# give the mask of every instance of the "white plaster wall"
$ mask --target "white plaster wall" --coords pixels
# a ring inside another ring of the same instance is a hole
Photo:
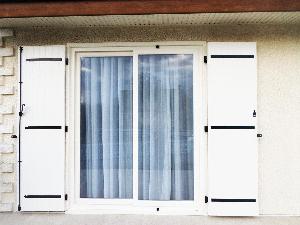
[[[14,37],[5,38],[5,45],[13,47],[20,45],[31,45],[64,44],[72,42],[102,42],[125,41],[190,41],[256,41],[258,54],[258,129],[264,135],[259,141],[259,201],[261,214],[292,215],[300,215],[300,29],[299,25],[272,26],[268,25],[237,25],[233,26],[196,26],[174,27],[119,27],[63,29],[36,28],[32,29],[16,29]],[[14,77],[6,80],[6,83],[18,87],[17,81]],[[7,201],[16,201],[16,195],[10,194],[5,197]],[[16,66],[17,59],[7,61],[7,64]],[[17,94],[6,100],[17,102]],[[16,155],[12,154],[6,159],[11,162]],[[12,123],[9,116],[9,123]]]

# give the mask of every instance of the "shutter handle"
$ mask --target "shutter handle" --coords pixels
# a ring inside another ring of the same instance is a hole
[[[22,104],[20,109],[19,116],[21,117],[23,114],[23,109],[24,111],[25,104]]]
[[[17,135],[11,135],[11,138],[17,138]]]
[[[256,111],[254,109],[253,113],[253,117],[256,117]]]

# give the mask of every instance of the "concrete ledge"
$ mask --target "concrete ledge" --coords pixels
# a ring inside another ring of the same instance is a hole
[[[0,86],[5,85],[5,81],[4,76],[0,76],[0,85],[2,85]]]
[[[14,112],[13,107],[14,106],[4,105],[0,105],[0,114],[12,114]]]
[[[6,68],[0,67],[0,76],[9,76],[14,75],[13,68]]]
[[[14,147],[13,144],[6,144],[0,143],[0,153],[3,153],[1,154],[6,153],[12,153],[14,151]]]
[[[0,203],[0,211],[3,212],[9,212],[13,210],[13,204],[11,203]],[[0,224],[2,224],[1,221],[1,215],[0,218]]]
[[[61,225],[108,225],[234,225],[266,225],[273,224],[280,225],[284,224],[295,225],[300,224],[300,217],[272,217],[274,216],[266,217],[244,217],[246,218],[238,217],[219,217],[197,216],[171,216],[127,215],[76,215],[41,213],[0,213],[0,224],[11,225]]]
[[[4,87],[0,87],[0,94],[7,95],[13,95],[14,93],[14,88],[12,87],[2,86]]]
[[[0,56],[3,56],[1,57],[5,56],[5,57],[9,56],[13,56],[14,55],[13,50],[13,48],[0,48]]]
[[[1,186],[1,192],[4,193],[10,193],[14,191],[13,184],[14,183],[2,183]]]
[[[10,173],[14,172],[14,164],[12,163],[3,163],[3,161],[0,165],[0,172],[5,173]]]
[[[0,125],[0,134],[9,134],[13,133],[13,125]]]

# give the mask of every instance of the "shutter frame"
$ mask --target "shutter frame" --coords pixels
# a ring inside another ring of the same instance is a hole
[[[208,42],[208,49],[208,126],[208,179],[209,177],[208,192],[209,197],[208,206],[208,215],[215,216],[254,216],[258,215],[258,167],[257,163],[258,159],[257,148],[257,120],[256,116],[257,108],[257,86],[256,43],[252,42]]]

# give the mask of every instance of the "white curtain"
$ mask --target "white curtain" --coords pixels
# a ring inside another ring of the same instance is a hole
[[[123,56],[121,57],[81,57],[81,72],[80,76],[81,82],[81,91],[80,102],[81,106],[80,113],[80,135],[81,139],[80,164],[80,198],[132,198],[132,57]]]
[[[193,139],[193,55],[140,55],[138,59],[139,81],[139,187],[139,199],[144,200],[190,200],[194,199],[194,184]]]

